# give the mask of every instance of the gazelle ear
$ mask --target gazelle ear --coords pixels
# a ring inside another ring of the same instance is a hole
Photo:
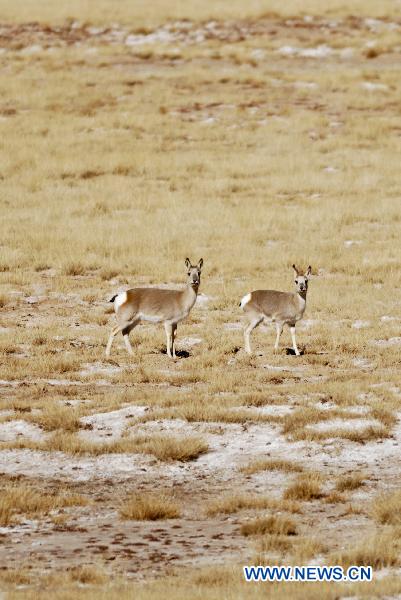
[[[307,270],[305,274],[305,277],[309,277],[311,275],[312,271],[312,267],[309,265]]]
[[[198,263],[198,267],[200,271],[201,270],[203,265],[203,258],[201,258]]]
[[[292,266],[292,267],[294,271],[296,277],[297,276],[299,275],[299,272],[296,266],[295,265],[294,263]]]
[[[188,269],[190,268],[191,264],[190,260],[188,259],[190,258],[186,258],[185,260],[185,264]]]

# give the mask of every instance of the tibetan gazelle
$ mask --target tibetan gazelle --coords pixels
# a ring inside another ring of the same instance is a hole
[[[303,275],[293,264],[294,274],[294,281],[296,288],[296,292],[292,293],[272,290],[256,290],[244,296],[240,302],[240,306],[245,312],[249,322],[244,332],[245,349],[248,354],[251,354],[250,339],[251,332],[255,328],[265,319],[271,320],[276,326],[277,333],[274,348],[277,352],[279,345],[279,340],[285,324],[289,325],[291,333],[293,348],[296,355],[300,355],[296,342],[295,333],[295,325],[303,316],[305,310],[308,285],[308,279],[311,273],[311,265]]]
[[[169,357],[176,358],[175,347],[175,337],[178,323],[187,317],[195,303],[197,297],[200,280],[203,259],[200,259],[197,265],[193,266],[188,258],[184,261],[187,268],[188,279],[186,288],[180,291],[160,288],[134,288],[116,295],[109,302],[113,302],[118,324],[112,330],[106,348],[106,356],[109,357],[112,344],[114,337],[121,331],[128,353],[133,354],[129,338],[130,331],[142,321],[157,323],[163,322],[165,327],[167,342],[167,353]]]

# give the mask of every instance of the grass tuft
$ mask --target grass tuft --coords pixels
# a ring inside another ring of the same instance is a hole
[[[319,473],[306,473],[301,475],[284,491],[284,498],[290,500],[309,501],[322,498],[323,494],[321,490],[322,478]]]
[[[14,483],[5,486],[0,492],[0,525],[6,526],[12,523],[21,515],[32,516],[49,513],[52,510],[74,506],[83,506],[87,504],[89,500],[78,494],[74,494],[67,492],[59,491],[51,493],[46,492],[45,494],[40,490],[35,489],[31,486],[23,483]]]
[[[387,494],[383,494],[376,498],[372,507],[372,514],[376,521],[381,524],[397,526],[401,526],[401,490],[397,490]]]
[[[209,516],[213,516],[217,514],[230,514],[238,512],[242,510],[259,509],[283,510],[295,513],[300,512],[300,508],[297,502],[279,500],[265,496],[262,496],[254,494],[241,494],[237,495],[227,495],[212,501],[207,505],[206,512]]]
[[[296,472],[303,472],[303,466],[290,461],[278,459],[259,459],[261,460],[256,460],[249,464],[245,466],[240,468],[240,471],[246,474],[250,474],[257,473],[263,471],[273,471]]]
[[[351,475],[345,475],[338,478],[336,482],[336,490],[339,492],[352,491],[364,485],[365,476],[359,473],[355,473]]]
[[[120,515],[123,519],[130,520],[150,520],[150,521],[166,519],[174,519],[180,517],[180,509],[172,498],[165,494],[138,493],[125,500],[120,508]]]
[[[272,516],[262,517],[246,523],[241,526],[241,534],[245,536],[270,534],[271,535],[296,535],[297,531],[295,522],[291,519],[286,517],[271,515]]]

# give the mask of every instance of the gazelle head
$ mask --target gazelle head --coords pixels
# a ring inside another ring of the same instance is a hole
[[[294,281],[298,293],[306,293],[308,288],[308,280],[312,270],[310,265],[307,270],[304,274],[293,264],[294,276]]]
[[[193,266],[188,258],[186,257],[185,264],[187,268],[188,280],[188,284],[192,286],[199,286],[200,283],[201,271],[203,264],[203,258],[200,259],[197,265]]]

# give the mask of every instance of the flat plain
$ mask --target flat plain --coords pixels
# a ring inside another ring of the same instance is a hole
[[[7,598],[188,599],[401,597],[401,533],[400,455],[401,433],[401,281],[400,107],[401,5],[393,1],[307,2],[161,2],[24,2],[23,6],[0,0],[0,186],[0,588]],[[109,297],[136,285],[183,286],[186,280],[185,257],[204,262],[199,298],[188,319],[178,327],[177,361],[166,357],[163,327],[142,324],[130,334],[135,356],[127,356],[122,338],[116,338],[110,360],[103,355],[114,317]],[[273,353],[275,329],[263,324],[252,335],[254,355],[244,354],[241,298],[252,289],[293,290],[292,263],[305,269],[312,265],[305,317],[296,327],[301,356],[291,355],[289,331],[284,331],[279,352]],[[244,584],[243,564],[372,564],[373,583]]]

